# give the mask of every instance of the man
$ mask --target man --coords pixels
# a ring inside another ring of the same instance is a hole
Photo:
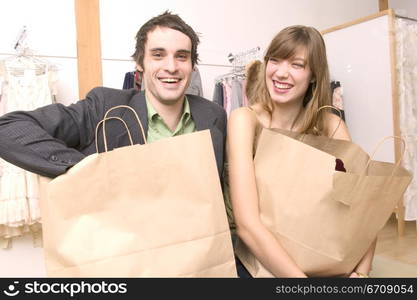
[[[198,96],[185,95],[185,91],[189,85],[192,71],[198,59],[197,48],[199,38],[192,28],[177,15],[166,12],[144,23],[137,35],[136,51],[133,56],[145,82],[145,91],[141,92],[134,90],[119,90],[101,87],[93,89],[84,100],[68,106],[53,104],[28,112],[19,111],[10,113],[0,118],[0,156],[11,163],[32,172],[45,176],[54,177],[64,173],[86,156],[96,152],[95,141],[95,132],[96,126],[110,108],[119,105],[128,105],[136,111],[143,125],[148,143],[159,139],[206,129],[210,129],[219,175],[223,172],[224,148],[226,132],[226,113],[220,106]],[[105,124],[109,150],[130,144],[125,127],[117,120],[110,120]],[[112,111],[111,115],[125,119],[135,141],[143,144],[144,140],[134,115],[125,108]],[[104,145],[99,143],[102,150]]]

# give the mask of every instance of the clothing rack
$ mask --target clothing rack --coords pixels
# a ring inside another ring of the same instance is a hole
[[[248,50],[234,54],[230,53],[227,57],[229,61],[232,65],[231,64],[232,69],[230,72],[223,74],[215,78],[215,83],[219,82],[226,78],[240,78],[245,79],[245,66],[251,61],[259,59],[260,55],[260,47],[258,46]]]
[[[28,48],[27,47],[27,41],[26,43],[27,35],[27,28],[28,27],[24,26],[23,27],[20,31],[14,44],[14,50],[17,51],[18,55],[23,55]]]
[[[415,18],[410,17],[397,14],[396,13],[395,17],[408,20],[413,21],[417,21],[417,19]]]
[[[27,29],[25,25],[14,42],[12,47],[16,52],[7,57],[0,59],[1,95],[0,115],[15,111],[30,111],[56,102],[55,97],[57,93],[57,75],[54,71],[58,70],[57,66],[44,59],[34,56],[27,43]],[[39,175],[31,173],[12,164],[0,159],[0,230],[0,249],[6,249],[11,247],[13,238],[29,233],[33,236],[34,247],[41,245],[41,224],[39,184]]]
[[[227,58],[231,64],[232,70],[215,78],[215,88],[212,100],[224,108],[228,116],[230,116],[231,111],[239,107],[248,106],[249,102],[245,92],[246,82],[246,76],[245,67],[251,62],[260,58],[260,47],[256,47],[246,51],[234,54],[230,53]]]
[[[245,67],[247,63],[248,63],[253,60],[259,59],[260,52],[260,48],[258,45],[257,47],[235,54],[229,53],[228,58],[229,62],[232,63],[233,69],[234,71],[238,71]]]
[[[18,35],[13,45],[13,47],[16,52],[17,53],[8,57],[3,60],[5,68],[10,72],[17,76],[21,76],[26,75],[28,71],[32,71],[37,75],[44,74],[48,70],[53,71],[57,71],[60,69],[55,65],[46,60],[34,55],[34,51],[29,48],[27,42],[28,30],[26,26],[23,26]]]
[[[238,79],[244,79],[246,78],[244,66],[243,68],[234,70],[230,72],[220,75],[215,78],[215,83],[218,83],[227,78]]]

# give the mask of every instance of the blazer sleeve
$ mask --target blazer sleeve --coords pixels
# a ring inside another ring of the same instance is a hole
[[[69,106],[65,106],[61,104],[54,104],[42,107],[32,111],[19,111],[8,113],[0,118],[0,157],[17,166],[32,172],[45,176],[54,177],[64,173],[69,168],[77,163],[86,156],[80,151],[95,139],[95,125],[103,116],[104,105],[100,88],[96,88],[91,91],[85,99]]]

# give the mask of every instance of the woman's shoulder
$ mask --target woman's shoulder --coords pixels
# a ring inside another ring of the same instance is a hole
[[[252,107],[240,107],[238,108],[233,110],[230,115],[229,122],[249,122],[250,124],[254,124],[258,123],[256,113],[253,109]]]
[[[349,132],[345,123],[341,118],[333,113],[327,112],[324,115],[325,126],[327,129],[326,135],[338,139],[351,140],[351,138]]]
[[[323,113],[324,119],[325,124],[329,127],[335,127],[342,121],[343,121],[339,116],[331,112],[325,112]]]
[[[243,107],[233,110],[231,115],[229,119],[229,123],[228,136],[237,136],[242,138],[250,142],[253,146],[251,151],[255,151],[258,139],[263,127],[259,120],[259,116],[256,111],[256,107],[252,106],[250,107]]]
[[[251,139],[251,140],[255,137],[259,135],[259,133],[262,128],[259,121],[256,113],[252,107],[241,107],[232,111],[232,112],[229,118],[228,125],[228,135],[237,135],[242,137],[245,136]]]

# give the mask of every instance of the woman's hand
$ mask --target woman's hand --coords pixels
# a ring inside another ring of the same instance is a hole
[[[354,271],[350,274],[349,278],[367,278],[370,277],[366,274]]]

